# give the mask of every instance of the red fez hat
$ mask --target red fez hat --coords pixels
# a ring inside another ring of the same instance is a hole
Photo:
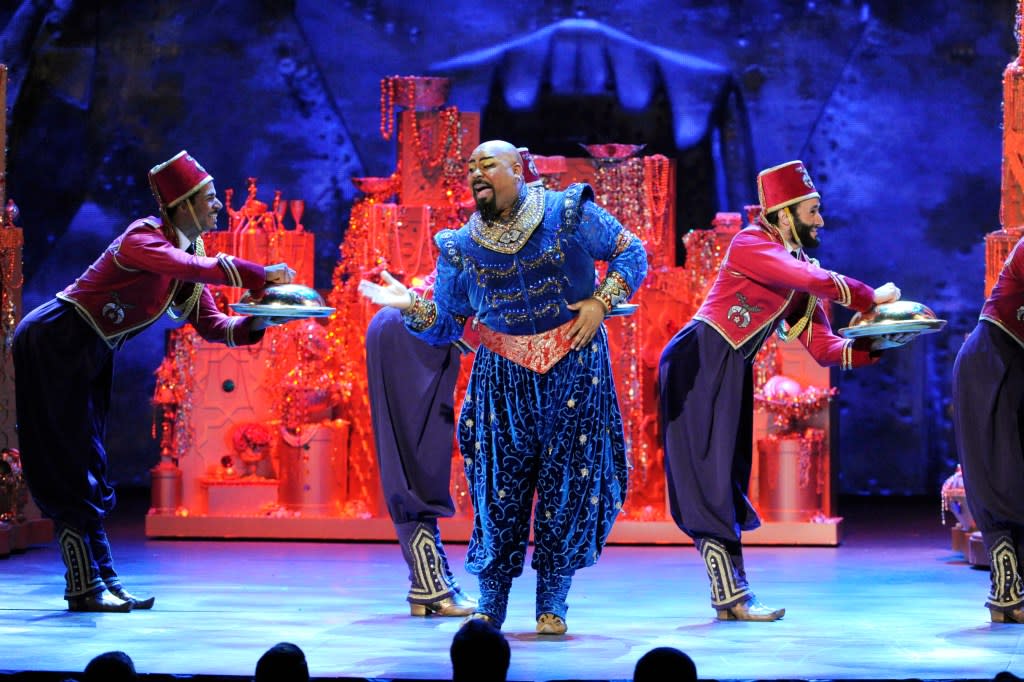
[[[820,197],[802,161],[796,160],[763,170],[759,174],[757,180],[759,201],[765,215],[808,199]]]
[[[532,155],[526,147],[519,147],[517,150],[521,157],[523,169],[523,177],[526,185],[542,184],[542,179],[538,171]]]
[[[202,187],[214,179],[192,156],[183,150],[169,160],[154,167],[149,171],[149,179],[152,190],[162,209],[170,208],[193,195]]]

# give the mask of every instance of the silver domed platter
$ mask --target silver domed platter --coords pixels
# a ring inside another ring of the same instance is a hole
[[[255,300],[250,291],[243,295],[240,301],[230,306],[235,312],[246,315],[282,318],[292,318],[327,317],[336,310],[332,307],[326,306],[323,297],[314,289],[300,284],[285,284],[267,287],[259,299]]]
[[[848,326],[839,330],[839,334],[845,338],[878,337],[891,335],[926,334],[938,332],[946,326],[946,320],[938,319],[932,310],[925,305],[914,301],[903,300],[894,302],[876,305],[872,310],[864,313],[857,313],[852,317]],[[903,343],[894,343],[891,348]],[[886,345],[881,345],[877,347],[885,349]]]

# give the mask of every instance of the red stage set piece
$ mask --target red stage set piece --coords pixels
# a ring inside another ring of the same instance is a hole
[[[465,159],[479,143],[480,118],[478,113],[459,112],[455,107],[449,107],[438,112],[403,111],[399,113],[399,149],[398,172],[400,177],[399,200],[404,205],[453,205],[470,199],[465,180]]]
[[[394,530],[381,503],[370,422],[365,365],[365,330],[376,309],[356,291],[357,282],[385,269],[411,283],[431,272],[438,256],[431,237],[440,229],[459,227],[474,209],[465,184],[465,159],[479,141],[479,115],[446,106],[447,79],[393,76],[381,82],[382,135],[389,140],[398,129],[397,169],[389,177],[352,179],[363,195],[355,201],[326,302],[337,310],[325,323],[301,330],[295,323],[270,329],[262,344],[246,352],[205,345],[187,331],[180,332],[160,378],[174,395],[168,450],[183,480],[179,503],[156,502],[146,524],[149,536],[319,537],[341,539],[394,538]],[[534,156],[537,171],[547,187],[560,190],[575,181],[592,184],[597,200],[645,243],[652,268],[632,302],[640,304],[636,314],[607,321],[614,369],[633,465],[627,502],[612,534],[611,542],[689,542],[668,517],[657,408],[656,373],[661,349],[697,310],[713,280],[730,241],[744,221],[738,213],[719,214],[710,229],[691,231],[677,244],[675,220],[675,162],[660,155],[641,156],[638,145],[588,145],[586,158]],[[839,525],[831,522],[829,412],[821,404],[817,410],[801,410],[799,423],[781,433],[764,415],[757,418],[757,439],[764,444],[755,458],[754,496],[777,516],[747,537],[752,544],[837,544]],[[298,269],[303,261],[287,248],[313,249],[311,233],[282,229],[283,204],[278,193],[272,209],[256,200],[253,180],[245,206],[231,213],[231,230],[208,237],[208,252],[223,250],[258,261],[285,260]],[[781,371],[801,384],[801,392],[779,400],[804,401],[808,391],[829,392],[829,371],[820,369],[798,343],[782,351],[768,343],[759,362],[759,385]],[[472,517],[458,453],[452,462],[456,517],[442,523],[447,540],[468,539]],[[232,444],[232,434],[243,424],[264,425],[271,436],[262,456],[248,461]],[[472,363],[464,361],[457,391],[460,403]],[[291,401],[266,402],[284,386]],[[686,267],[675,265],[679,250],[686,249]],[[165,470],[158,481],[173,491]],[[759,207],[747,207],[749,221]]]
[[[15,225],[19,215],[18,208],[6,194],[6,179],[7,124],[5,115],[0,117],[0,341],[3,345],[0,354],[0,558],[32,545],[47,543],[53,539],[53,525],[50,520],[41,518],[40,512],[30,497],[21,470],[16,430],[15,390],[13,360],[10,351],[14,333],[22,314],[22,293],[24,281],[22,267],[23,230]],[[6,104],[8,71],[6,64],[0,64],[0,112],[6,112]]]
[[[225,208],[228,215],[228,230],[205,233],[203,238],[207,252],[213,254],[224,252],[259,263],[272,263],[287,262],[296,272],[295,283],[313,286],[315,266],[314,235],[306,231],[301,221],[304,213],[305,203],[302,199],[283,200],[281,190],[275,190],[271,206],[257,198],[257,177],[248,180],[247,199],[237,211],[232,205],[234,191],[231,187],[225,191]],[[228,304],[237,303],[243,291],[230,287],[211,286],[220,307],[225,310]]]
[[[639,150],[636,145],[588,145],[589,158],[533,155],[536,167],[546,187],[550,189],[562,189],[575,182],[589,183],[594,189],[597,202],[618,218],[626,228],[637,234],[646,246],[650,267],[675,267],[678,248],[675,236],[675,198],[676,172],[674,162],[661,155],[638,157],[633,155]]]

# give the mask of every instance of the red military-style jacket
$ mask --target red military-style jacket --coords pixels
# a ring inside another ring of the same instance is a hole
[[[791,328],[819,364],[847,369],[877,362],[877,355],[870,352],[870,341],[866,339],[846,340],[833,333],[821,299],[828,299],[859,312],[866,312],[874,306],[874,290],[862,282],[822,268],[800,251],[796,257],[786,250],[781,237],[772,226],[763,225],[744,228],[733,238],[711,290],[694,317],[710,325],[736,350],[752,339],[765,333],[766,327],[781,324],[783,331]]]
[[[1004,264],[997,280],[981,311],[980,318],[996,325],[1008,334],[1020,345],[1024,347],[1024,249],[1020,246],[1024,240],[1020,240],[1014,247]]]
[[[203,284],[220,284],[259,290],[266,286],[264,266],[223,254],[211,257],[190,254],[168,239],[158,218],[150,217],[134,221],[77,280],[56,296],[72,304],[109,346],[114,348],[152,324],[165,312],[176,318],[186,316],[204,339],[233,346],[254,343],[262,339],[263,331],[251,331],[250,317],[224,315],[217,307],[212,296]]]

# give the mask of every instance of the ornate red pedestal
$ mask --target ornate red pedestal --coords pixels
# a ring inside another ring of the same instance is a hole
[[[190,389],[182,405],[190,417],[178,425],[177,440],[184,445],[175,452],[181,478],[181,493],[173,514],[155,504],[146,518],[146,532],[149,537],[247,537],[326,538],[348,537],[353,533],[365,537],[366,529],[351,530],[349,526],[368,518],[366,501],[349,499],[355,475],[348,464],[349,421],[327,418],[286,432],[277,420],[273,407],[274,387],[266,385],[265,378],[274,375],[272,365],[286,360],[274,351],[274,334],[281,334],[281,328],[271,328],[261,345],[232,349],[193,338],[179,344],[188,346]],[[264,425],[271,434],[264,461],[245,467],[234,436],[239,425]]]

